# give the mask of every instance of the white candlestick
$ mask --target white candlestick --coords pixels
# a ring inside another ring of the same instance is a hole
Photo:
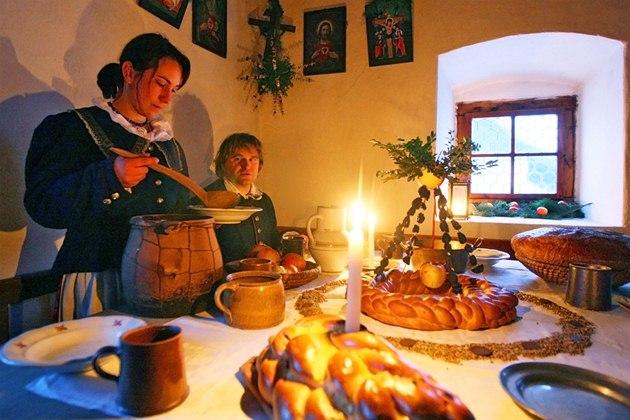
[[[352,231],[348,233],[348,270],[347,293],[347,302],[345,332],[354,332],[359,331],[360,325],[361,289],[361,277],[363,258],[363,231],[356,224]]]

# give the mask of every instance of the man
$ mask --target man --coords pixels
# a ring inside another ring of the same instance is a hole
[[[279,249],[281,239],[278,231],[275,211],[271,198],[257,187],[255,182],[263,164],[263,155],[262,144],[255,136],[245,133],[236,133],[229,136],[223,141],[215,158],[215,168],[218,179],[205,188],[209,191],[227,190],[237,193],[242,197],[238,206],[261,207],[262,211],[255,213],[247,219],[238,224],[232,225],[223,225],[216,231],[224,262],[228,262],[245,258],[252,248],[257,244],[261,242],[275,249]]]

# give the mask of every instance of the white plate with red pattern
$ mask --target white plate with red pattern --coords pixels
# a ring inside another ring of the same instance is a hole
[[[5,344],[0,352],[0,360],[9,365],[51,368],[61,372],[77,372],[91,369],[91,358],[97,350],[105,346],[118,346],[120,337],[125,331],[147,324],[143,320],[127,316],[104,316],[102,317],[92,317],[56,323],[28,331],[12,339]]]

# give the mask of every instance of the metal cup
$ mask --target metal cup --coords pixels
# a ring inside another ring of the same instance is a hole
[[[603,265],[597,265],[593,264],[589,265],[569,264],[569,270],[568,281],[565,298],[566,302],[574,306],[591,310],[604,311],[612,310],[611,294],[612,296],[612,272],[611,268]]]

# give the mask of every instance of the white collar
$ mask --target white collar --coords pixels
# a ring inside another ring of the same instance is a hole
[[[114,111],[106,100],[103,97],[93,98],[93,104],[108,113],[113,122],[118,124],[131,133],[146,139],[150,142],[157,141],[166,141],[173,138],[172,130],[169,122],[164,119],[159,115],[149,122],[152,128],[153,129],[149,132],[143,127],[138,127],[133,125],[121,115]]]
[[[244,194],[240,191],[236,185],[226,178],[222,178],[227,191],[235,192],[245,198],[252,198],[256,200],[260,200],[263,194],[261,190],[253,183],[248,194]]]

